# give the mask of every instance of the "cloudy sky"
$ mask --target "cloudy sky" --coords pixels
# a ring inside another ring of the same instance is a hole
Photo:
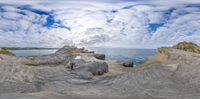
[[[117,47],[146,48],[156,48],[162,46],[166,46],[175,44],[181,41],[191,41],[200,44],[200,0],[0,0],[0,46],[29,47],[61,47],[68,44],[69,45],[74,44],[78,46],[94,46]]]

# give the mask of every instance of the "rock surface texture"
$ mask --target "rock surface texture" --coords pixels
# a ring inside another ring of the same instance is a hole
[[[177,49],[170,47],[159,48],[157,53],[154,58],[148,60],[140,66],[135,68],[124,68],[120,62],[115,61],[101,60],[97,59],[92,55],[96,53],[85,53],[84,49],[79,49],[75,47],[66,46],[53,54],[44,56],[28,57],[17,57],[5,55],[0,55],[0,99],[66,99],[66,97],[73,99],[81,98],[84,99],[90,99],[94,98],[99,99],[103,98],[116,99],[199,99],[200,94],[200,54],[189,52],[182,50]],[[74,70],[70,70],[67,63],[71,61],[75,62]],[[81,59],[77,60],[74,60],[76,56],[81,56]]]
[[[105,60],[105,55],[103,54],[93,54],[94,57],[101,60]]]
[[[133,61],[125,61],[124,63],[123,61],[123,66],[126,67],[133,67],[134,64]]]

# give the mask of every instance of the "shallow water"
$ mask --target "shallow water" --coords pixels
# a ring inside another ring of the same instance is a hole
[[[154,49],[134,49],[128,48],[130,49],[126,48],[96,48],[92,47],[94,48],[90,48],[88,49],[93,50],[97,53],[101,53],[106,55],[106,59],[119,60],[132,60],[134,62],[134,66],[137,66],[142,63],[147,59],[150,57],[154,56],[156,54],[156,50]],[[13,53],[17,55],[15,56],[30,56],[43,55],[47,55],[53,53],[57,51],[57,49],[40,49],[38,50],[12,50]]]
[[[106,54],[106,59],[121,60],[132,60],[134,62],[134,66],[139,66],[137,65],[141,64],[147,59],[155,55],[156,53],[156,49],[141,49],[125,48],[93,48],[95,47],[89,49],[96,51],[94,52]]]
[[[24,56],[22,57],[27,56],[32,56],[43,55],[47,55],[53,53],[57,51],[57,49],[38,49],[40,50],[36,49],[37,50],[33,49],[35,50],[11,50],[11,52],[12,52],[17,56]]]

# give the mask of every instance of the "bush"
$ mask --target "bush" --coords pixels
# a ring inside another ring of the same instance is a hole
[[[173,46],[173,48],[186,51],[200,54],[200,46],[197,45],[197,44],[190,42],[181,42],[177,44],[178,45]]]
[[[7,49],[4,48],[0,48],[0,54],[8,55],[13,56],[15,56],[15,54],[14,54]]]

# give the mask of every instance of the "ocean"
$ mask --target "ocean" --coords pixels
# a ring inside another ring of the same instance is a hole
[[[96,51],[95,52],[104,54],[106,55],[106,59],[115,60],[125,61],[132,60],[134,62],[134,66],[137,66],[143,63],[144,63],[144,61],[151,57],[152,57],[156,54],[157,50],[155,49],[142,49],[126,48],[93,48],[95,47],[89,49]]]
[[[11,52],[12,52],[17,56],[23,57],[30,56],[34,56],[43,55],[47,55],[53,53],[54,53],[58,50],[56,49],[33,49],[29,50],[11,50]]]
[[[92,47],[88,49],[93,50],[97,53],[101,53],[106,55],[106,59],[111,60],[116,60],[123,61],[132,60],[134,62],[134,66],[137,66],[141,64],[147,59],[150,57],[154,56],[156,53],[156,49],[141,49],[125,48],[102,48]],[[25,57],[28,56],[45,55],[47,55],[53,53],[57,51],[56,49],[40,49],[38,50],[12,50],[13,53],[17,56]]]

